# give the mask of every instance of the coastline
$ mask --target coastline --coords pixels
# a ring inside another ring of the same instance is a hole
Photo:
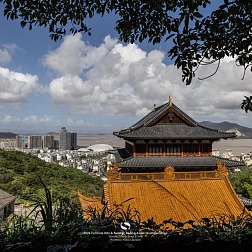
[[[234,155],[241,155],[239,154],[244,153],[246,154],[250,152],[252,152],[252,139],[226,139],[228,140],[223,140],[216,142],[213,143],[213,148],[216,149],[217,149],[222,153],[227,151],[227,149],[231,149]]]
[[[78,134],[77,138],[77,142],[78,146],[88,147],[88,146],[96,144],[107,144],[112,146],[113,147],[124,147],[125,145],[125,141],[111,134]]]
[[[125,141],[111,134],[78,134],[78,146],[83,146],[87,147],[94,144],[108,144],[112,146],[113,147],[124,147],[125,145]],[[234,155],[241,155],[239,154],[244,153],[246,154],[252,151],[252,139],[230,139],[224,140],[225,139],[213,143],[213,149],[218,149],[221,153],[225,152],[229,149],[231,149]]]

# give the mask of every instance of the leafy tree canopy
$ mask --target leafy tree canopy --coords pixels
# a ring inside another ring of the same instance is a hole
[[[219,5],[214,11],[212,9],[210,0],[154,0],[156,1],[142,0],[135,1],[129,0],[94,0],[90,1],[74,0],[0,0],[4,5],[4,14],[9,19],[20,19],[21,28],[27,26],[31,29],[35,26],[49,27],[50,37],[56,41],[66,34],[68,28],[74,34],[78,32],[85,32],[91,35],[91,29],[86,25],[85,21],[97,14],[102,16],[106,13],[113,13],[117,14],[118,18],[115,29],[119,34],[121,41],[128,42],[142,41],[146,39],[151,43],[156,44],[162,41],[171,41],[171,46],[168,52],[168,56],[174,60],[176,66],[182,69],[182,79],[187,85],[191,84],[193,78],[199,66],[218,62],[216,70],[212,75],[217,72],[220,62],[225,57],[231,57],[235,59],[237,65],[243,67],[245,73],[248,67],[252,72],[252,50],[251,43],[252,37],[251,33],[252,21],[252,2],[249,0],[228,0],[218,1]],[[242,101],[241,108],[247,112],[252,110],[252,96],[246,98]]]
[[[75,168],[68,168],[52,163],[47,163],[35,156],[17,151],[10,151],[0,150],[0,188],[22,199],[33,201],[38,199],[43,194],[44,190],[43,184],[41,183],[40,178],[50,190],[54,199],[68,197],[74,200],[77,198],[77,190],[88,196],[99,196],[102,194],[103,182],[99,177],[93,177]]]
[[[251,167],[243,167],[241,172],[229,172],[229,178],[233,187],[237,194],[242,196],[243,197],[252,199],[252,171]]]

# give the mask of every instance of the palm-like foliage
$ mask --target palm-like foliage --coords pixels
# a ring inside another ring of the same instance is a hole
[[[39,179],[42,184],[44,188],[45,193],[45,197],[41,197],[43,198],[41,200],[37,200],[32,206],[34,206],[33,210],[31,211],[30,215],[34,213],[35,212],[36,213],[35,218],[37,219],[41,219],[40,221],[42,224],[41,228],[42,227],[44,227],[45,231],[50,232],[52,232],[54,228],[53,226],[54,222],[54,212],[53,208],[52,197],[50,191],[46,186],[40,177],[39,178]]]

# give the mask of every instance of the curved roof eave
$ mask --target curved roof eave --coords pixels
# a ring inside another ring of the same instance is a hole
[[[214,156],[163,156],[133,157],[133,156],[126,159],[119,163],[119,167],[122,168],[128,168],[132,167],[137,168],[144,168],[148,167],[155,168],[164,168],[168,166],[174,166],[174,168],[179,167],[214,167],[216,166],[216,162],[219,161],[229,167],[245,166],[245,163],[241,161],[237,161],[223,158]]]

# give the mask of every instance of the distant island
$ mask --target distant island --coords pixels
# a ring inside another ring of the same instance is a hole
[[[204,122],[199,122],[200,125],[213,129],[215,129],[226,132],[235,132],[237,136],[237,138],[247,138],[251,139],[252,137],[252,128],[245,127],[235,123],[231,123],[226,121],[218,123],[215,123],[207,121],[202,121]]]
[[[0,138],[4,138],[8,139],[12,138],[16,138],[16,136],[17,134],[10,132],[0,132]]]

